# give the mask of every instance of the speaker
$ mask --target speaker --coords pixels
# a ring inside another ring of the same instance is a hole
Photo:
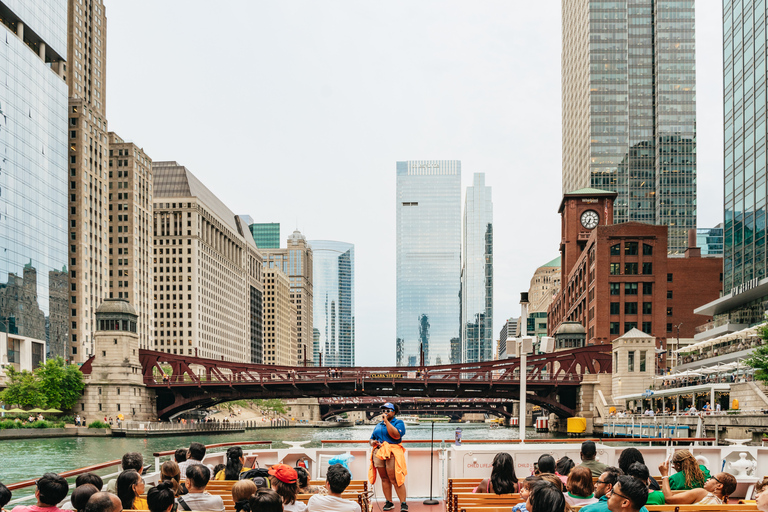
[[[555,339],[552,337],[545,337],[547,336],[541,338],[540,347],[540,352],[545,353],[550,353],[554,352],[555,344]]]

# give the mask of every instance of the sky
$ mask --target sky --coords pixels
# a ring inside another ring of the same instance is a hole
[[[282,244],[297,227],[307,238],[344,241],[355,245],[356,364],[361,365],[393,365],[395,361],[396,161],[421,159],[462,160],[462,188],[472,184],[473,173],[483,172],[494,196],[494,337],[507,318],[520,316],[520,292],[528,291],[534,270],[558,255],[560,221],[557,211],[561,197],[561,35],[560,0],[520,1],[302,1],[278,2],[224,0],[215,4],[194,0],[105,0],[108,22],[106,105],[110,130],[143,148],[154,161],[175,160],[189,169],[235,213],[251,215],[256,222],[280,222]],[[721,1],[696,1],[697,71],[698,227],[712,227],[723,220],[722,40]]]

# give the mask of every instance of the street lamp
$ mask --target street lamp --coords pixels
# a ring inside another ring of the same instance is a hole
[[[673,360],[675,368],[677,365],[678,353],[679,349],[680,327],[684,324],[681,322],[676,327],[677,333],[676,344],[676,348],[675,357]]]

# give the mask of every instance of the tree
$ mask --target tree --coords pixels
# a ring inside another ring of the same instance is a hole
[[[0,392],[0,400],[6,404],[22,407],[29,406],[36,406],[42,403],[43,400],[39,381],[32,372],[26,370],[19,372],[11,366],[7,368],[8,385],[4,391]]]
[[[763,344],[754,350],[749,358],[744,361],[745,363],[756,370],[755,375],[755,379],[760,381],[767,385],[768,385],[768,344]],[[758,331],[763,340],[768,340],[768,325],[762,325],[758,327]]]
[[[69,409],[73,407],[79,398],[84,387],[83,375],[77,365],[67,365],[62,358],[58,357],[47,361],[33,372],[25,371],[19,372],[10,367],[8,371],[8,387],[0,395],[0,400],[7,404],[48,408]]]

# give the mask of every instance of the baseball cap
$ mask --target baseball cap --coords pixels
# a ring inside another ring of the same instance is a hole
[[[395,410],[395,406],[391,403],[387,402],[380,407],[380,409],[384,409]]]
[[[285,464],[275,464],[268,471],[269,475],[274,476],[279,480],[285,483],[291,484],[297,482],[298,476],[296,470],[289,466]]]

